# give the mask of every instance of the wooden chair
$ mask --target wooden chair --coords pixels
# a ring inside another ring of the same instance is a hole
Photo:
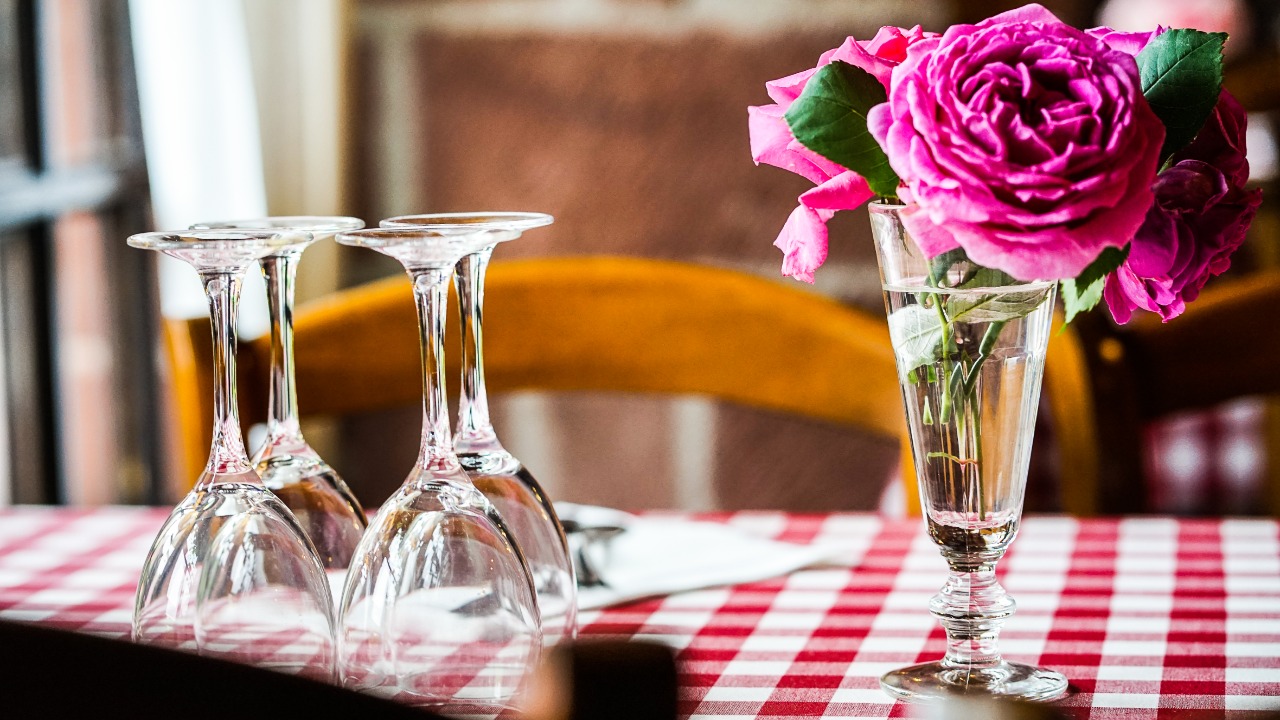
[[[491,391],[528,389],[692,393],[856,427],[881,437],[901,439],[905,431],[893,357],[884,320],[792,286],[726,270],[680,263],[622,258],[578,258],[498,262],[490,269],[486,297],[486,374]],[[1062,508],[1077,516],[1143,510],[1142,423],[1170,412],[1207,406],[1241,395],[1280,391],[1274,358],[1280,357],[1280,334],[1250,326],[1280,303],[1280,277],[1275,272],[1212,288],[1177,321],[1166,325],[1149,316],[1117,331],[1100,312],[1082,318],[1052,336],[1043,388],[1057,446]],[[420,403],[420,368],[415,310],[407,280],[395,278],[340,292],[299,308],[295,320],[299,392],[302,413],[329,417]],[[209,435],[211,370],[208,321],[169,321],[166,334],[185,477],[196,478],[205,461]],[[264,419],[268,339],[240,346],[241,407],[246,424]],[[920,512],[913,472],[903,479],[910,512]],[[450,378],[457,375],[456,347],[449,343]],[[909,449],[903,453],[904,468],[912,468]],[[1280,490],[1272,507],[1280,511]]]
[[[681,263],[627,258],[575,258],[497,262],[489,269],[485,304],[485,366],[489,390],[618,391],[705,395],[746,405],[854,426],[880,437],[902,439],[905,429],[894,358],[883,316],[864,313],[794,286],[723,269]],[[302,414],[335,416],[420,403],[421,391],[417,322],[408,280],[395,278],[336,293],[299,308],[295,314],[296,365]],[[195,478],[204,464],[210,430],[211,377],[208,321],[169,321],[167,337],[186,475]],[[241,408],[245,424],[264,419],[268,338],[240,345]],[[913,474],[906,472],[906,494],[913,511],[919,513]],[[458,374],[456,348],[449,342],[450,379]]]

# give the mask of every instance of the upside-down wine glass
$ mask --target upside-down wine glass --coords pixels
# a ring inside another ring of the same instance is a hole
[[[527,468],[501,445],[491,423],[485,386],[482,324],[485,272],[498,242],[517,238],[526,230],[549,225],[554,218],[543,213],[499,212],[426,214],[394,217],[381,222],[382,227],[465,225],[495,232],[490,242],[463,257],[455,266],[454,275],[460,307],[462,349],[462,385],[454,446],[460,461],[477,488],[495,505],[511,529],[528,562],[534,580],[541,617],[544,644],[548,646],[577,635],[577,594],[573,566],[565,534],[549,497]]]
[[[263,482],[293,513],[313,543],[328,574],[334,595],[338,594],[356,547],[368,523],[363,509],[344,481],[304,439],[299,425],[293,345],[293,313],[297,264],[304,250],[316,241],[330,238],[338,232],[363,228],[364,221],[352,217],[286,216],[255,219],[198,223],[192,229],[246,229],[292,233],[296,241],[275,249],[260,261],[267,291],[270,318],[271,358],[267,436],[251,459]]]
[[[443,377],[443,340],[448,278],[458,260],[490,240],[491,233],[460,226],[432,228],[362,230],[338,234],[339,243],[370,248],[401,261],[410,277],[419,317],[424,397],[420,455],[404,484],[383,505],[361,541],[347,578],[339,609],[339,673],[345,686],[395,696],[403,701],[449,713],[487,713],[512,708],[540,652],[541,634],[532,577],[515,540],[496,509],[472,484],[453,451]]]
[[[292,513],[266,488],[250,463],[242,441],[236,401],[235,346],[235,310],[244,273],[250,265],[280,247],[310,240],[306,233],[219,230],[147,233],[129,237],[132,246],[161,252],[191,264],[200,275],[210,306],[215,380],[213,442],[208,464],[188,495],[176,506],[156,537],[142,571],[135,602],[132,630],[134,641],[183,648],[324,680],[333,679],[335,653],[333,608],[330,589],[316,551]]]

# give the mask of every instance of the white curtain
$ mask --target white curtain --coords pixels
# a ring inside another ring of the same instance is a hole
[[[242,0],[129,0],[144,140],[155,218],[160,229],[183,229],[193,222],[265,216],[267,212],[258,113],[255,98]],[[206,314],[207,308],[197,277],[186,264],[166,257],[160,265],[161,310],[170,317],[194,317]],[[251,272],[242,296],[241,331],[249,336],[263,332],[266,326],[265,297],[258,272]]]

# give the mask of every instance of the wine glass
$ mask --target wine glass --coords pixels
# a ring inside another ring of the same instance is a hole
[[[255,219],[198,223],[192,229],[224,229],[265,230],[291,233],[296,240],[273,250],[260,261],[267,290],[271,333],[271,363],[267,436],[251,459],[263,482],[294,514],[316,548],[328,574],[334,595],[338,593],[355,549],[368,523],[362,507],[341,477],[305,442],[299,425],[293,347],[293,309],[297,264],[303,251],[314,241],[330,238],[337,232],[362,228],[365,222],[352,217],[288,216]]]
[[[144,564],[136,596],[132,628],[134,641],[188,649],[325,680],[334,678],[334,620],[330,589],[316,551],[292,513],[266,488],[250,463],[242,441],[236,399],[234,314],[244,273],[253,262],[284,246],[311,240],[306,233],[225,230],[145,233],[131,236],[127,242],[134,247],[162,252],[191,264],[200,275],[210,306],[214,360],[214,428],[210,461],[190,492],[174,509],[159,532]]]
[[[339,673],[345,686],[385,694],[447,713],[499,712],[513,705],[541,649],[541,633],[532,577],[516,542],[497,510],[474,486],[455,456],[447,413],[443,373],[444,316],[449,277],[458,259],[489,241],[490,233],[458,225],[433,228],[362,230],[338,234],[339,243],[370,248],[401,261],[410,277],[419,315],[424,396],[422,437],[419,456],[405,483],[383,505],[363,537],[349,571],[339,608]]]
[[[381,222],[382,227],[464,225],[493,231],[490,242],[463,257],[455,267],[454,277],[459,297],[463,352],[462,381],[455,450],[474,484],[497,508],[507,522],[527,560],[535,582],[545,645],[551,645],[577,635],[577,588],[567,539],[548,495],[524,465],[501,445],[491,424],[484,379],[482,324],[485,272],[497,242],[517,238],[525,230],[551,224],[553,217],[539,213],[445,213],[394,217]]]

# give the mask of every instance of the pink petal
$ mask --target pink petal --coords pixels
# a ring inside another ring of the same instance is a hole
[[[866,181],[853,171],[844,171],[801,195],[799,199],[802,206],[815,210],[851,210],[860,207],[874,196]]]
[[[801,95],[809,78],[816,72],[816,68],[812,68],[781,78],[766,82],[766,90],[769,97],[777,103],[783,105],[784,109],[789,107],[792,102]]]
[[[1107,27],[1103,26],[1085,30],[1086,34],[1103,41],[1113,49],[1127,54],[1136,56],[1150,41],[1165,31],[1164,26],[1159,26],[1153,31],[1129,32],[1117,31]]]
[[[958,247],[959,243],[949,231],[933,222],[926,213],[917,205],[908,205],[898,212],[905,227],[927,258],[931,258]]]
[[[782,274],[810,283],[814,283],[814,271],[825,262],[828,252],[828,233],[825,223],[834,215],[834,211],[826,210],[814,210],[801,205],[792,212],[774,243],[784,254]]]
[[[863,43],[867,51],[896,64],[905,59],[907,49],[913,40],[917,40],[924,36],[921,27],[918,25],[909,30],[892,26],[882,26],[871,40]]]
[[[904,57],[908,40],[904,29],[892,26],[882,26],[871,40],[861,43],[869,53],[899,62]]]
[[[830,172],[814,163],[802,146],[797,151],[794,139],[784,117],[782,108],[778,105],[749,107],[749,132],[752,157],[757,164],[764,163],[796,173],[816,184],[824,182],[831,176]]]
[[[810,150],[797,140],[793,140],[788,149],[798,154],[824,174],[822,180],[814,180],[815,183],[824,181],[847,171],[844,167]]]
[[[982,21],[976,25],[983,27],[996,24],[1032,22],[1062,24],[1060,20],[1048,10],[1039,4],[1032,3],[1019,8],[1004,12]]]
[[[882,148],[887,148],[889,131],[893,121],[889,102],[885,102],[872,107],[869,111],[867,116],[868,130]]]
[[[1115,274],[1107,277],[1104,285],[1103,296],[1114,320],[1119,324],[1126,324],[1132,317],[1134,305],[1125,295]]]
[[[888,88],[895,63],[883,59],[871,53],[858,42],[850,37],[830,55],[829,59],[825,56],[820,66],[836,60],[844,61],[862,69],[873,75],[883,85]]]

